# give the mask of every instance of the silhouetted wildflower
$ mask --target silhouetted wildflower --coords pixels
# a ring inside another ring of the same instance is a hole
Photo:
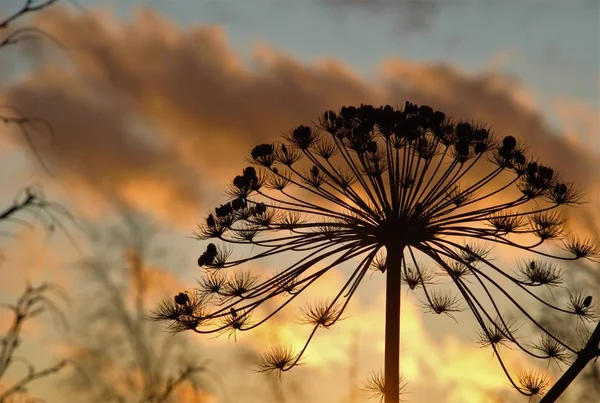
[[[209,244],[205,252],[199,257],[198,261],[198,265],[202,267],[203,266],[209,265],[213,263],[217,254],[217,250],[216,246],[212,243],[210,244]]]
[[[532,260],[523,264],[519,264],[518,271],[518,279],[524,284],[529,286],[542,285],[560,285],[563,281],[563,271],[554,264],[549,262],[543,261]]]
[[[184,293],[178,293],[174,298],[175,303],[178,305],[184,306],[187,305],[190,301],[190,299],[188,295]]]
[[[416,263],[414,268],[408,266],[402,274],[402,282],[408,285],[410,290],[413,290],[423,284],[428,285],[433,284],[434,279],[436,278],[436,274],[428,267],[422,264]]]
[[[226,278],[220,272],[216,272],[209,275],[202,276],[198,281],[199,286],[198,291],[201,295],[208,296],[214,295],[215,296],[223,296],[223,291],[226,286]]]
[[[518,374],[519,382],[519,391],[525,395],[532,397],[535,396],[539,396],[543,394],[549,386],[550,382],[547,377],[543,374],[538,372],[528,371],[530,372],[523,372]]]
[[[573,315],[585,321],[596,317],[590,301],[580,294],[572,295],[568,308],[560,307],[533,293],[541,285],[552,287],[562,284],[562,270],[556,262],[598,258],[598,249],[590,239],[568,239],[563,228],[567,217],[563,208],[579,203],[579,192],[550,168],[533,158],[514,136],[495,139],[487,126],[451,120],[442,112],[407,102],[402,109],[364,105],[325,112],[314,126],[301,125],[285,134],[283,143],[260,144],[251,150],[250,165],[226,189],[231,201],[211,211],[195,235],[202,240],[212,239],[226,245],[236,245],[247,256],[231,259],[232,250],[210,243],[198,262],[207,278],[201,281],[201,294],[215,296],[209,311],[200,318],[196,333],[233,332],[250,330],[272,317],[331,269],[347,262],[355,262],[344,285],[325,301],[302,308],[303,322],[314,327],[305,346],[297,355],[283,349],[265,358],[264,370],[288,370],[298,362],[316,331],[336,324],[369,270],[386,275],[386,355],[385,360],[386,402],[396,401],[399,390],[399,344],[401,283],[419,295],[426,312],[452,315],[462,308],[470,310],[478,324],[480,344],[491,348],[503,367],[501,346],[514,346],[535,358],[564,360],[578,351],[534,320],[529,311],[537,302],[563,315]],[[249,274],[237,274],[222,283],[213,281],[216,272],[275,256],[295,259],[268,278],[255,279]],[[502,304],[515,306],[522,321],[529,321],[541,331],[542,341],[534,346],[520,341],[516,334],[520,327],[509,322],[498,308]],[[490,256],[494,246],[501,246],[531,256],[520,263],[514,273],[500,268]],[[512,385],[526,395],[541,394],[546,387],[533,376],[520,383],[505,369]],[[252,324],[249,319],[260,305],[272,310]],[[438,289],[437,279],[447,279],[444,289]],[[444,272],[443,278],[435,274],[431,266]],[[563,245],[551,250],[554,240]]]
[[[569,303],[568,310],[575,313],[579,319],[590,322],[598,319],[598,312],[591,306],[592,298],[590,295],[586,296],[580,292],[569,292]]]
[[[184,293],[178,293],[173,299],[165,300],[157,306],[150,318],[159,321],[168,321],[170,330],[174,332],[178,332],[197,328],[207,320],[207,298],[199,292],[195,292],[191,295]]]
[[[383,371],[379,370],[370,374],[366,381],[360,389],[365,392],[370,393],[370,398],[376,398],[379,402],[383,402],[385,395],[385,382],[384,375]],[[407,386],[407,382],[404,381],[401,375],[398,382],[399,386],[399,391],[398,398],[401,403],[404,400],[400,397],[406,393],[405,390]]]
[[[334,325],[340,318],[342,311],[341,307],[333,305],[324,301],[320,301],[313,304],[309,304],[301,310],[303,316],[302,323],[312,325],[316,327],[321,327],[328,328]]]
[[[516,344],[515,334],[518,329],[514,322],[506,322],[501,318],[497,318],[494,320],[488,320],[478,331],[478,343],[483,347],[494,346],[494,355],[497,348],[502,345],[507,347],[511,342]]]
[[[282,347],[276,346],[266,353],[262,355],[260,362],[258,364],[258,372],[265,372],[269,373],[273,371],[278,371],[280,374],[290,369],[294,366],[299,365],[299,356],[293,353],[293,349],[289,347]]]
[[[534,348],[542,353],[546,358],[554,360],[557,364],[562,363],[566,363],[570,360],[570,355],[567,351],[565,347],[557,340],[553,338],[546,334],[542,334],[538,343],[533,344]]]

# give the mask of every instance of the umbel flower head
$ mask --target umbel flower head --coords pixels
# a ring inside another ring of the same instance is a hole
[[[299,309],[303,323],[313,327],[305,346],[300,351],[282,350],[270,355],[262,368],[284,372],[297,365],[319,328],[329,328],[338,322],[369,271],[383,273],[386,278],[386,304],[384,381],[386,402],[396,402],[399,394],[399,353],[401,284],[417,295],[428,313],[455,316],[462,310],[469,310],[475,319],[481,344],[492,349],[513,386],[523,394],[540,393],[544,388],[527,387],[510,373],[502,360],[502,347],[518,348],[535,359],[565,359],[578,351],[540,325],[531,315],[537,304],[586,320],[596,319],[591,300],[584,295],[573,295],[567,307],[545,300],[536,293],[539,288],[560,286],[563,278],[560,262],[597,257],[597,249],[589,239],[569,239],[565,234],[565,207],[579,203],[580,196],[571,183],[537,159],[512,136],[496,138],[485,125],[451,119],[442,112],[407,102],[403,108],[363,106],[325,112],[315,124],[299,126],[284,135],[282,142],[258,145],[251,150],[248,166],[226,187],[230,200],[210,212],[196,233],[197,239],[210,241],[198,260],[203,272],[196,298],[182,306],[175,300],[167,301],[155,312],[155,318],[169,321],[173,330],[191,330],[198,333],[233,333],[250,330],[262,324],[294,300],[330,270],[341,265],[348,275],[346,283],[326,300]],[[274,256],[291,263],[280,268],[272,276],[259,278],[229,270]],[[541,342],[532,344],[519,339],[519,327],[505,317],[506,309],[539,329]],[[523,256],[513,267],[501,268],[491,256],[495,245]],[[257,313],[260,306],[273,308],[260,318]],[[189,307],[197,308],[196,314],[190,314]],[[245,255],[234,258],[234,251]]]

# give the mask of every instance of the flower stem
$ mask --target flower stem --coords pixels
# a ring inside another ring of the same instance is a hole
[[[600,322],[598,324],[584,349],[579,353],[577,358],[573,363],[554,385],[544,396],[540,401],[540,403],[551,403],[556,401],[592,359],[594,359],[600,355]]]
[[[400,354],[400,317],[401,295],[401,272],[403,253],[403,247],[396,245],[387,245],[386,276],[386,310],[385,333],[385,358],[384,369],[385,403],[399,403],[400,374],[399,372]]]

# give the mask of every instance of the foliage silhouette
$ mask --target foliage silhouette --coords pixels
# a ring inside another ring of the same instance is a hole
[[[156,286],[149,283],[151,272],[149,266],[165,253],[155,245],[159,229],[146,217],[128,209],[121,211],[122,223],[107,230],[90,226],[89,237],[94,250],[92,255],[82,260],[80,265],[84,280],[77,299],[89,301],[76,312],[79,318],[68,342],[73,349],[71,356],[74,370],[66,380],[66,386],[78,396],[85,396],[92,402],[127,402],[166,403],[178,401],[178,388],[187,387],[196,394],[195,400],[204,401],[201,395],[206,389],[207,378],[213,375],[208,367],[184,340],[176,340],[160,332],[156,325],[147,321],[147,302],[152,292],[157,292]]]
[[[30,149],[46,172],[51,175],[52,174],[44,162],[35,145],[32,134],[40,129],[49,135],[49,139],[52,143],[54,136],[54,132],[52,126],[45,120],[38,117],[32,117],[25,114],[17,108],[11,105],[0,105],[0,121],[6,125],[13,125],[17,126]],[[0,40],[0,49],[4,49],[12,45],[32,40],[36,40],[42,37],[52,41],[55,45],[63,47],[61,42],[49,34],[37,28],[25,26],[13,30]],[[0,22],[0,32],[6,30],[19,20],[28,14],[41,11],[57,3],[59,0],[46,0],[36,3],[32,0],[25,0],[21,8]]]
[[[12,222],[29,226],[30,224],[18,218],[17,215],[26,213],[31,214],[43,224],[49,232],[53,232],[59,226],[76,247],[73,239],[60,221],[61,216],[76,224],[77,222],[67,209],[58,203],[49,201],[45,196],[41,186],[36,183],[25,188],[15,199],[12,205],[0,212],[0,218],[5,224]],[[35,117],[28,117],[15,107],[2,105],[0,109],[0,122],[6,125],[16,125],[39,162],[46,172],[51,174],[36,148],[32,138],[32,131],[41,128],[50,135],[50,141],[55,135],[49,123],[42,119]],[[31,27],[20,27],[8,33],[0,42],[0,50],[4,50],[9,46],[29,40],[37,39],[41,36],[51,39],[56,43],[61,43],[39,29]],[[21,18],[30,13],[38,12],[47,8],[58,2],[58,0],[46,0],[37,4],[30,0],[25,0],[22,7],[11,15],[0,21],[0,33],[8,29]]]
[[[56,322],[66,329],[66,320],[55,300],[55,296],[66,301],[65,293],[55,285],[45,284],[35,287],[28,284],[25,290],[15,304],[2,304],[4,308],[11,310],[13,314],[5,334],[0,339],[0,382],[14,364],[23,363],[27,371],[26,375],[21,376],[17,381],[0,389],[0,403],[9,401],[19,395],[27,392],[27,388],[30,383],[36,380],[53,374],[63,369],[68,363],[64,360],[60,361],[43,369],[37,369],[22,357],[18,358],[15,354],[22,343],[21,331],[25,322],[49,310]]]
[[[56,299],[68,300],[63,291],[54,284],[45,283],[38,286],[27,285],[25,289],[14,304],[3,303],[2,307],[12,312],[12,317],[7,323],[6,333],[0,338],[0,380],[19,363],[23,364],[27,373],[11,384],[5,384],[0,391],[0,403],[13,401],[27,392],[27,388],[31,382],[56,373],[67,365],[67,361],[60,361],[43,369],[38,369],[26,360],[15,356],[22,341],[22,330],[24,323],[48,311],[53,315],[53,319],[64,328],[67,324],[63,314],[56,303]],[[29,185],[17,196],[11,205],[0,211],[0,224],[2,228],[2,235],[12,235],[6,228],[13,223],[30,227],[33,225],[20,217],[29,213],[42,224],[50,234],[58,226],[76,245],[60,219],[65,218],[76,224],[71,214],[60,204],[47,200],[41,187],[37,185]],[[19,127],[28,144],[44,168],[48,171],[33,145],[30,129],[41,126],[52,135],[52,128],[42,119],[26,117],[13,107],[2,106],[0,110],[8,110],[10,114],[0,113],[0,122],[6,125],[14,124]],[[31,0],[26,0],[21,8],[13,14],[0,21],[0,32],[7,30],[19,19],[29,13],[36,12],[46,8],[57,2],[57,0],[49,0],[36,4]],[[0,51],[21,41],[33,39],[46,34],[34,28],[21,27],[11,31],[0,40]]]
[[[491,347],[510,383],[524,396],[542,395],[549,384],[534,372],[512,373],[503,359],[502,346],[516,347],[528,356],[543,360],[578,356],[578,346],[571,345],[538,322],[530,312],[533,304],[542,304],[560,315],[577,317],[581,321],[597,321],[595,304],[586,305],[587,294],[575,293],[565,307],[539,297],[536,290],[561,284],[562,273],[556,262],[598,258],[598,251],[593,240],[565,236],[565,208],[580,203],[580,193],[551,168],[540,163],[511,135],[496,140],[486,125],[453,120],[440,111],[406,102],[403,108],[363,106],[325,112],[312,126],[301,125],[284,135],[284,142],[258,145],[251,150],[250,165],[226,189],[231,200],[210,212],[195,234],[199,240],[218,240],[222,244],[209,243],[197,262],[203,269],[199,287],[190,293],[190,301],[165,300],[155,311],[153,319],[166,321],[174,332],[189,330],[200,334],[225,333],[231,335],[256,328],[285,307],[332,268],[355,262],[345,285],[331,298],[302,308],[303,322],[313,326],[305,346],[298,352],[278,348],[266,354],[261,369],[285,372],[298,364],[318,328],[329,328],[341,319],[349,302],[370,269],[386,274],[385,354],[382,384],[386,403],[399,402],[400,317],[401,283],[420,295],[426,311],[453,317],[466,306],[476,319],[482,346]],[[295,261],[269,278],[255,278],[249,271],[228,275],[227,269],[275,256]],[[532,323],[550,343],[543,342],[532,346],[522,340],[518,330],[501,311],[500,304],[514,305],[522,321]],[[513,271],[502,270],[489,255],[495,246],[526,256]],[[260,319],[254,313],[269,300],[278,306]],[[234,247],[246,256],[233,258]]]

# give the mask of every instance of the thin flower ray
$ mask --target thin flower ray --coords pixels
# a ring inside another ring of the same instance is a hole
[[[575,349],[564,342],[560,341],[535,319],[502,287],[487,275],[476,268],[472,267],[473,273],[489,300],[494,309],[494,313],[499,319],[504,329],[510,329],[510,325],[504,320],[495,300],[490,293],[487,286],[483,283],[480,276],[484,278],[500,291],[507,299],[511,303],[534,325],[538,327],[542,333],[554,339],[570,352],[575,353]],[[479,310],[483,312],[486,318],[481,318],[480,326],[485,329],[485,320],[496,323],[491,314],[489,314],[462,279],[456,279],[457,286],[460,284],[459,290],[465,300],[474,301],[469,305],[473,314],[480,319]],[[509,340],[514,343],[523,352],[535,358],[542,359],[548,358],[534,352],[515,338]],[[575,312],[558,308],[545,302],[533,294],[531,295],[535,298],[558,311],[571,314],[575,314]],[[438,261],[441,266],[446,263],[439,257],[433,257]],[[444,252],[439,253],[444,254]]]
[[[535,286],[535,284],[523,284],[518,278],[514,277],[487,260],[482,259],[482,263],[486,266],[494,270],[493,271],[511,281],[523,291],[533,298],[555,311],[572,314],[572,311],[559,307],[544,300],[527,288],[527,286]],[[476,273],[484,277],[504,293],[506,293],[496,282],[483,272],[475,267],[465,262],[463,264],[467,265],[471,269],[473,273]],[[441,246],[444,251],[436,250],[440,253],[448,257],[452,256],[451,250],[443,246]],[[437,244],[445,243],[455,247],[460,247],[459,245],[446,240],[437,242]],[[517,301],[512,303],[518,305]]]
[[[297,286],[300,288],[275,310],[264,318],[258,321],[248,325],[243,329],[239,330],[250,330],[260,325],[265,322],[290,303],[306,289],[328,271],[329,267],[326,267],[311,275],[307,276],[303,279],[297,282]],[[275,297],[278,294],[276,292],[267,295],[264,297],[258,300],[240,307],[236,304],[240,301],[235,301],[208,315],[207,318],[220,318],[227,317],[232,309],[244,310],[245,312],[249,313],[258,307],[262,303],[267,300]],[[339,296],[351,281],[354,276],[348,280],[346,285],[342,289],[338,295]],[[228,326],[224,325],[218,328],[218,332],[225,330]],[[365,250],[360,250],[354,253],[355,255],[359,255],[365,252]],[[197,332],[200,333],[210,333],[210,331]],[[248,295],[246,299],[251,298]],[[350,259],[353,256],[349,255]],[[343,309],[339,313],[343,312]]]
[[[385,382],[384,375],[383,371],[379,370],[371,373],[367,379],[362,385],[359,390],[372,394],[369,397],[373,399],[377,399],[379,402],[383,402],[385,395]],[[398,397],[400,402],[403,402],[402,395],[406,394],[407,392],[408,383],[405,381],[402,375],[399,378],[399,390]]]
[[[314,327],[305,344],[297,354],[281,348],[266,354],[264,371],[286,372],[297,364],[319,328],[329,328],[337,323],[371,270],[385,274],[386,312],[386,365],[381,377],[387,385],[383,398],[388,402],[397,400],[399,351],[393,343],[400,338],[400,302],[402,286],[423,296],[422,305],[432,313],[451,315],[464,307],[472,313],[480,330],[480,341],[490,348],[514,388],[525,394],[541,393],[546,386],[534,376],[521,382],[506,367],[498,347],[509,344],[530,357],[560,361],[577,348],[549,331],[532,316],[536,305],[546,307],[560,317],[577,317],[580,322],[597,320],[590,293],[571,294],[570,304],[563,308],[536,295],[536,289],[563,286],[563,272],[555,263],[579,260],[595,261],[600,258],[599,248],[593,239],[571,237],[566,233],[567,210],[582,203],[580,190],[531,154],[531,150],[512,136],[496,137],[490,127],[480,122],[457,120],[431,107],[407,102],[402,107],[362,105],[324,112],[312,123],[288,130],[279,141],[255,145],[246,160],[249,164],[225,186],[228,200],[210,211],[194,235],[208,244],[198,260],[202,273],[198,294],[207,299],[201,315],[180,315],[183,307],[172,301],[159,306],[157,316],[179,331],[190,330],[199,333],[235,334],[260,326],[287,307],[297,307],[298,296],[334,269],[345,273],[345,281],[331,293],[329,302],[301,307],[302,321]],[[499,309],[501,301],[516,308],[517,315],[543,335],[538,344],[526,345]],[[239,270],[248,265],[285,258],[293,261],[277,268],[277,273],[257,279]],[[492,253],[495,246],[522,253],[528,256],[512,270],[504,270]],[[516,298],[499,283],[514,287],[520,297]],[[443,279],[429,268],[443,269]],[[214,276],[222,271],[227,281]]]

